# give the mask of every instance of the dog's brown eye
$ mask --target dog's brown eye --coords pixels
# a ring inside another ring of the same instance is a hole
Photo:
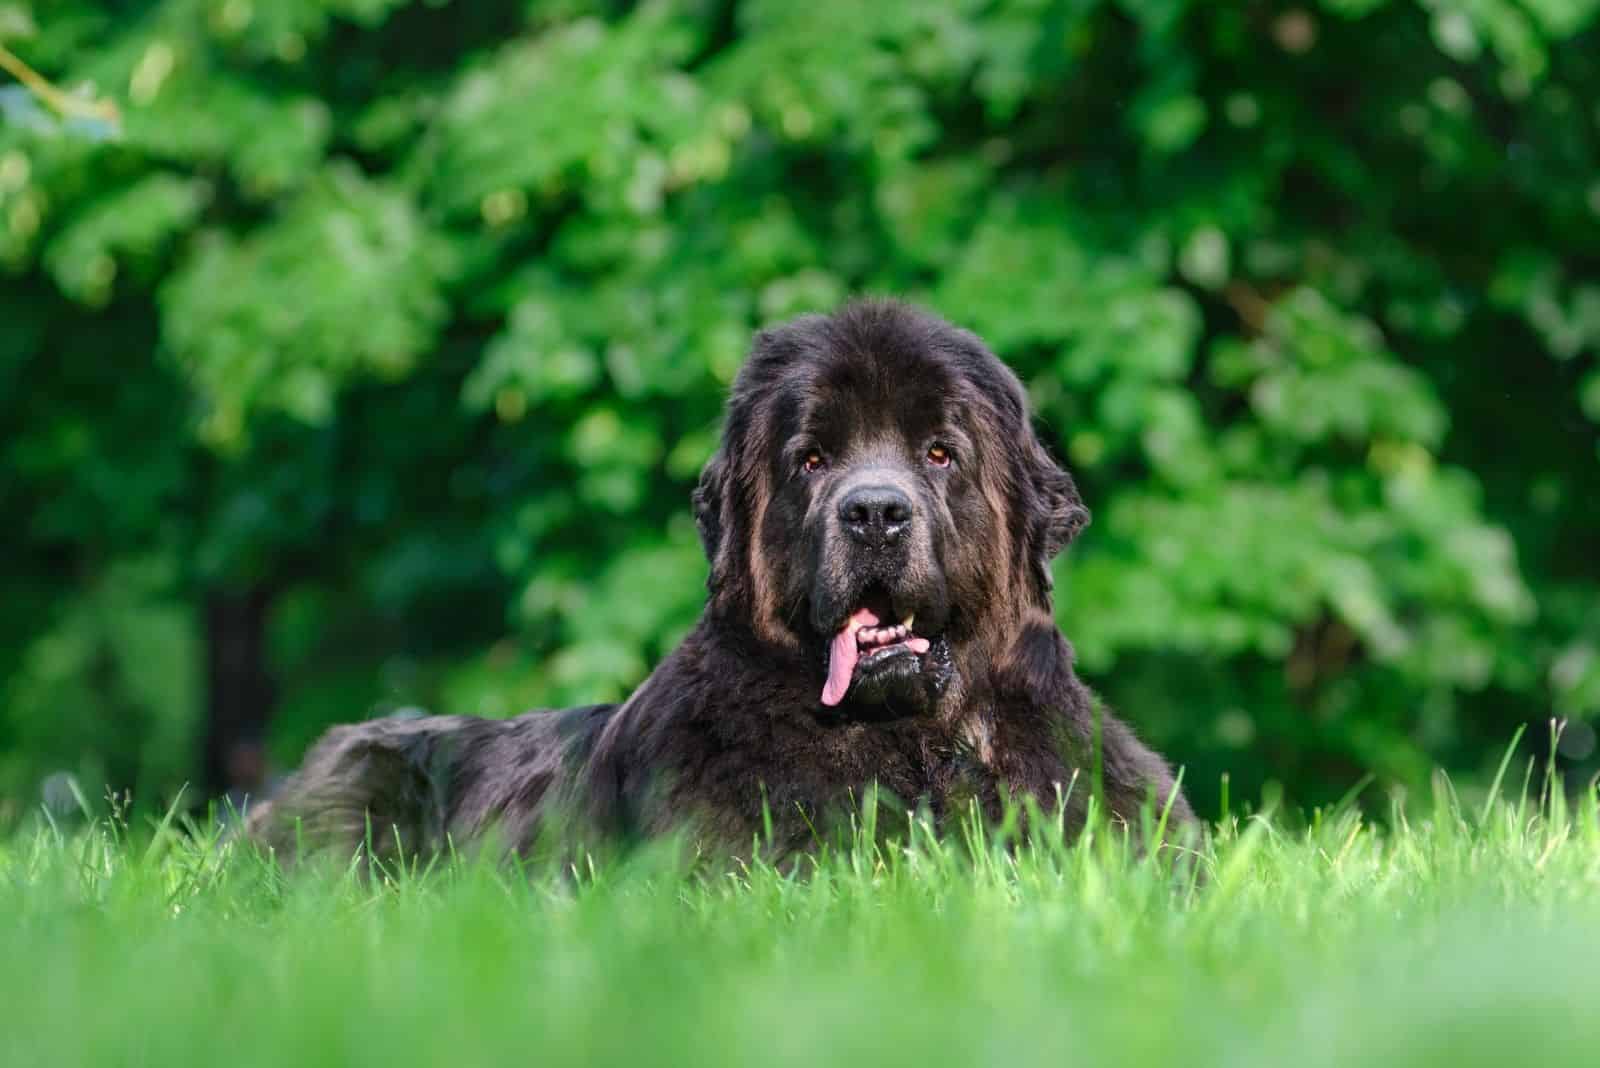
[[[937,444],[930,447],[927,453],[927,460],[936,467],[947,467],[951,461],[950,453],[946,447]]]
[[[818,451],[813,449],[808,451],[804,456],[802,463],[802,469],[807,473],[813,473],[819,470],[823,467],[825,462],[822,454]]]

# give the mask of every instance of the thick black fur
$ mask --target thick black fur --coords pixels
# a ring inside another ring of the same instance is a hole
[[[509,850],[526,851],[555,823],[619,840],[685,828],[709,849],[745,852],[770,819],[773,850],[787,854],[809,848],[830,816],[858,803],[869,786],[942,817],[975,798],[992,817],[1009,796],[1032,795],[1049,809],[1066,793],[1069,831],[1082,824],[1098,732],[1102,788],[1109,812],[1132,823],[1141,805],[1171,801],[1173,827],[1194,820],[1166,764],[1109,714],[1095,725],[1094,698],[1073,672],[1073,652],[1052,621],[1050,562],[1089,520],[1072,478],[1051,459],[1031,429],[1024,392],[1013,374],[972,334],[895,302],[858,302],[831,316],[807,316],[759,334],[728,402],[724,438],[694,493],[694,510],[711,567],[708,606],[695,629],[624,704],[530,713],[504,722],[453,716],[377,721],[330,730],[275,800],[252,814],[252,833],[283,851],[296,846],[429,850],[491,836]],[[838,708],[820,704],[831,636],[865,602],[915,619],[913,631],[931,642],[927,654],[896,653],[881,669],[862,668]],[[909,530],[894,546],[863,549],[840,532],[838,500],[866,483],[895,487],[914,504]]]

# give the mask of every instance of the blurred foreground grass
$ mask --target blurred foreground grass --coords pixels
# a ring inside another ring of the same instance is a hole
[[[1003,842],[992,836],[867,835],[797,879],[760,866],[691,875],[660,851],[574,872],[522,872],[465,860],[373,881],[333,869],[284,875],[244,850],[164,829],[137,834],[107,819],[72,834],[48,827],[0,846],[0,998],[5,1020],[0,1059],[15,1065],[238,1065],[571,1063],[796,1064],[874,1063],[1387,1065],[1594,1062],[1600,1042],[1595,963],[1600,960],[1600,827],[1592,789],[1577,803],[1524,787],[1467,806],[1441,781],[1432,805],[1377,828],[1351,809],[1322,812],[1294,831],[1269,815],[1226,819],[1202,848],[1203,886],[1175,877],[1166,859],[1140,858],[1104,827],[1078,841]]]

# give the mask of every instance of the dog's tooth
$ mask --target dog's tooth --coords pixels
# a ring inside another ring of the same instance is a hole
[[[908,613],[908,615],[902,620],[900,625],[908,630],[911,628],[914,620],[914,613]]]

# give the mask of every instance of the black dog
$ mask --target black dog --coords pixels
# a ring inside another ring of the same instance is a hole
[[[1074,674],[1071,650],[1052,620],[1050,561],[1089,520],[1071,477],[1053,462],[1034,436],[1019,381],[974,335],[896,303],[862,301],[829,316],[808,316],[759,334],[730,397],[723,440],[694,493],[695,514],[711,566],[709,604],[695,629],[624,704],[530,713],[504,722],[453,716],[379,721],[331,729],[275,801],[252,814],[252,832],[271,844],[424,851],[494,833],[509,849],[526,850],[554,815],[601,835],[649,835],[683,827],[711,848],[743,852],[766,825],[780,854],[808,848],[822,819],[859,799],[869,785],[942,816],[973,799],[995,816],[1008,796],[1032,795],[1050,809],[1064,793],[1070,831],[1083,820],[1096,733],[1092,696]],[[1171,803],[1173,825],[1193,821],[1165,763],[1107,715],[1098,729],[1104,801],[1112,814],[1130,821],[1145,802]]]

